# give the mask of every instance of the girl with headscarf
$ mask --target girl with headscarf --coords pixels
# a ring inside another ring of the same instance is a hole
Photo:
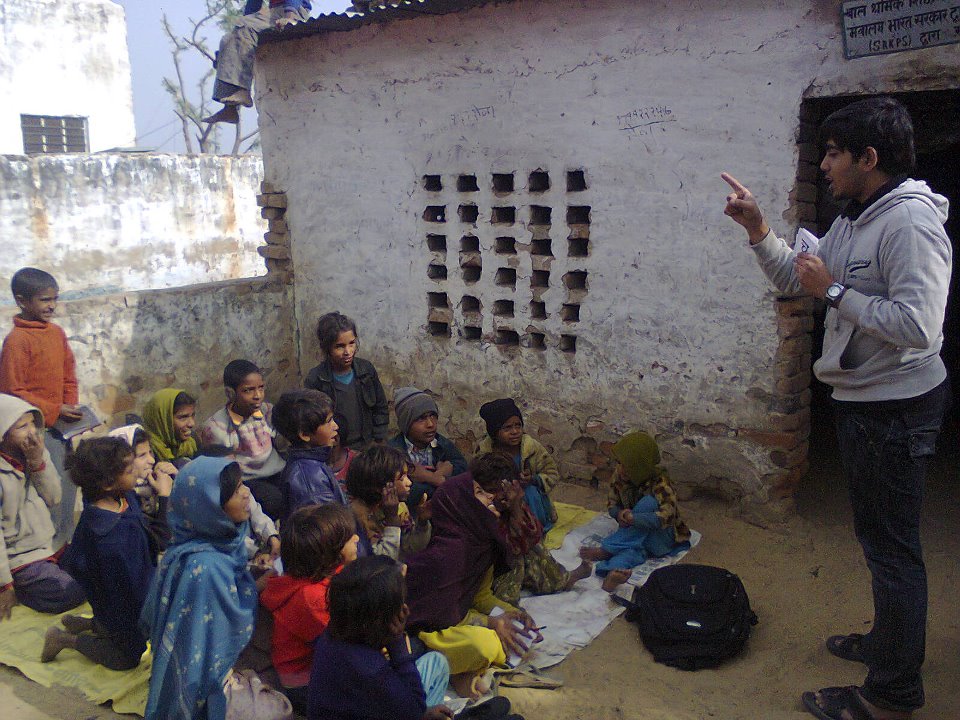
[[[616,474],[612,481],[608,495],[608,511],[621,527],[602,541],[600,548],[582,548],[579,555],[584,559],[598,561],[595,567],[597,576],[607,576],[603,589],[610,591],[630,577],[632,568],[645,562],[648,557],[661,557],[689,545],[690,530],[679,515],[676,495],[671,485],[667,471],[659,466],[660,454],[656,441],[647,433],[635,431],[624,436],[613,446],[613,454],[617,461]]]
[[[512,471],[509,460],[496,452],[474,459],[469,472],[449,479],[436,490],[431,501],[432,517],[432,534],[428,547],[407,559],[408,604],[410,608],[408,627],[429,649],[439,651],[449,661],[452,685],[463,697],[475,697],[485,689],[475,681],[491,665],[503,665],[508,654],[522,655],[532,641],[540,639],[532,619],[526,612],[496,597],[492,590],[493,577],[509,570],[512,553],[509,541],[500,522],[500,515],[507,505],[507,491]]]
[[[247,569],[247,554],[243,540],[248,535],[249,491],[241,481],[240,466],[228,459],[201,457],[187,464],[179,473],[170,497],[168,521],[174,537],[157,571],[141,616],[141,624],[149,635],[154,655],[145,720],[176,718],[224,720],[226,715],[225,683],[235,662],[252,635],[257,601],[255,584]]]
[[[149,438],[151,448],[157,462],[168,461],[180,466],[198,454],[198,447],[194,437],[196,400],[182,389],[166,388],[155,392],[143,407],[143,427]]]

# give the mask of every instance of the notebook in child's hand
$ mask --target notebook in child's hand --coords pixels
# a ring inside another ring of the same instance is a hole
[[[73,421],[65,421],[62,417],[53,425],[52,429],[57,431],[65,441],[101,425],[103,423],[89,406],[84,405],[79,407],[82,414],[80,419]]]

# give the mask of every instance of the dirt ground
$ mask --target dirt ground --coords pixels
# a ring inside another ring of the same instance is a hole
[[[868,574],[853,533],[842,480],[828,434],[813,444],[811,473],[798,496],[798,515],[780,527],[764,529],[740,521],[732,508],[715,500],[692,500],[681,507],[691,526],[703,533],[702,543],[687,556],[687,561],[724,566],[741,575],[760,620],[744,655],[715,670],[686,673],[655,664],[640,643],[634,627],[621,618],[613,622],[592,645],[573,654],[548,673],[566,680],[561,690],[503,690],[528,720],[647,718],[662,720],[757,720],[800,720],[810,717],[798,702],[801,692],[829,685],[858,684],[864,677],[862,666],[837,659],[827,652],[822,642],[831,633],[863,631],[872,619]],[[960,487],[957,474],[960,446],[955,428],[946,432],[929,481],[923,531],[929,578],[930,609],[925,674],[927,705],[914,716],[917,720],[946,720],[960,717],[960,625],[954,593],[958,586]],[[18,720],[117,718],[109,709],[85,702],[75,690],[41,688],[11,669],[0,667],[0,716]],[[603,496],[582,487],[564,486],[560,499],[601,509]]]

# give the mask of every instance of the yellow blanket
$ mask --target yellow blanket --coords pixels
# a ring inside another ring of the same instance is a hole
[[[559,518],[547,534],[544,540],[544,547],[550,551],[561,547],[564,537],[571,531],[591,521],[598,513],[576,505],[558,502],[553,502]]]
[[[133,670],[124,672],[112,671],[94,663],[77,652],[68,649],[61,652],[53,662],[43,664],[39,660],[46,630],[53,624],[59,622],[59,616],[38,613],[23,606],[14,606],[11,619],[0,622],[0,663],[15,667],[32,680],[48,688],[54,684],[78,688],[91,701],[98,704],[112,701],[114,712],[143,715],[147,699],[151,662],[149,649],[139,666]],[[85,604],[69,612],[73,614],[92,615],[91,607]]]

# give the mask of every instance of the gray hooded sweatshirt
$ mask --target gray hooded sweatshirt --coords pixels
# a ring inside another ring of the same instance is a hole
[[[27,564],[50,557],[54,552],[52,545],[55,532],[50,509],[59,504],[62,490],[60,477],[45,449],[44,452],[44,469],[34,473],[16,467],[0,455],[0,588],[12,583],[12,571]],[[0,438],[26,413],[33,412],[37,427],[44,428],[43,416],[39,410],[17,397],[0,393]]]
[[[823,354],[813,367],[817,378],[833,387],[833,398],[843,401],[878,401],[916,397],[938,386],[946,377],[946,369],[939,355],[943,339],[942,330],[952,267],[952,248],[943,226],[947,218],[948,201],[921,181],[908,179],[866,208],[856,220],[838,217],[820,243],[818,254],[834,279],[848,288],[837,309],[827,308]],[[763,271],[778,289],[787,294],[803,294],[793,264],[796,253],[772,232],[753,248]]]

